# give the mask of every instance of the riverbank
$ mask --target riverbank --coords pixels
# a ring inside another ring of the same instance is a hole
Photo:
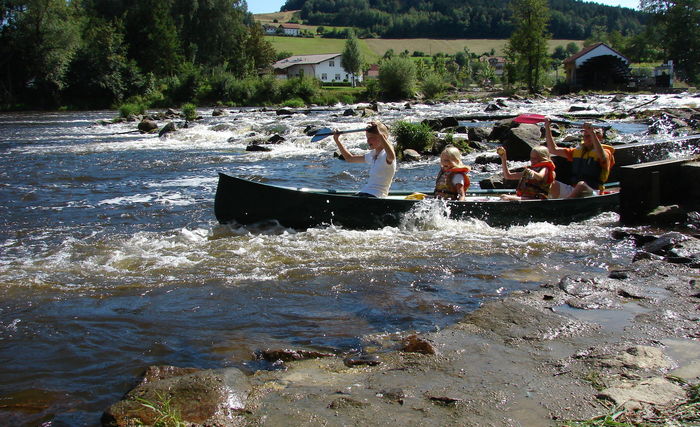
[[[511,425],[535,426],[568,424],[567,420],[583,420],[615,412],[617,420],[632,423],[670,420],[683,415],[676,405],[687,400],[690,389],[700,380],[700,329],[698,318],[700,240],[689,234],[666,234],[657,239],[618,231],[613,236],[640,247],[629,267],[602,275],[567,276],[542,283],[538,290],[514,292],[506,298],[489,301],[452,326],[432,333],[364,336],[364,347],[355,354],[329,355],[306,349],[260,351],[259,357],[273,361],[274,370],[260,370],[247,377],[235,368],[214,371],[173,368],[151,368],[144,382],[106,412],[104,425],[126,425],[138,419],[148,424],[155,420],[153,410],[143,405],[146,401],[163,410],[167,401],[169,410],[189,422],[205,425]],[[688,422],[698,422],[697,399],[696,404]]]

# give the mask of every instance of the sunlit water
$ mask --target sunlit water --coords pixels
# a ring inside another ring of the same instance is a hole
[[[614,212],[568,226],[537,223],[507,229],[490,227],[479,221],[449,221],[439,205],[428,205],[406,217],[401,227],[357,232],[331,226],[300,231],[273,226],[221,226],[214,219],[213,202],[218,172],[263,179],[274,184],[356,190],[366,178],[366,167],[334,160],[332,139],[314,143],[302,131],[308,124],[349,129],[363,126],[363,119],[342,116],[344,105],[330,111],[283,118],[270,111],[230,109],[226,117],[212,117],[211,110],[199,110],[205,119],[166,138],[131,133],[136,123],[102,126],[94,122],[114,117],[114,112],[0,114],[0,361],[0,424],[5,425],[97,425],[102,411],[129,390],[147,365],[160,364],[205,368],[236,366],[249,371],[262,367],[250,359],[255,349],[306,346],[340,352],[360,348],[362,336],[432,330],[451,324],[487,300],[580,272],[601,272],[628,263],[634,248],[608,237],[618,222]],[[407,108],[400,104],[381,105],[380,119],[389,122],[481,113],[485,104],[465,103]],[[436,159],[400,166],[393,189],[429,192],[437,170]],[[564,113],[571,104],[570,100],[533,104],[509,101],[508,113]],[[266,139],[276,133],[287,139],[268,153],[245,152],[245,147],[255,139]],[[655,102],[660,106],[692,105],[696,97],[666,95]],[[617,137],[624,142],[648,140],[633,123]],[[621,107],[602,96],[589,103],[594,112],[608,112]],[[361,133],[344,136],[352,152],[367,149]],[[629,107],[653,98],[639,95],[625,101]],[[472,176],[473,184],[488,174],[488,169]]]

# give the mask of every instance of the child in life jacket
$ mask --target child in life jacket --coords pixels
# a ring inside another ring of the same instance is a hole
[[[506,150],[502,147],[497,148],[497,153],[501,159],[502,169],[504,178],[508,180],[520,179],[516,189],[516,195],[502,195],[501,198],[505,200],[538,199],[545,199],[549,198],[549,193],[556,176],[554,163],[551,160],[547,147],[539,146],[532,149],[530,156],[530,166],[526,167],[522,172],[511,172],[507,166],[507,159]]]
[[[471,183],[468,174],[470,167],[463,164],[460,150],[453,146],[448,146],[442,152],[440,156],[440,169],[436,181],[434,193],[435,197],[454,200],[465,201],[465,192]]]

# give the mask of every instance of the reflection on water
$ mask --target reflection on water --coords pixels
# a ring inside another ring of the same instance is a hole
[[[363,119],[337,116],[334,111],[280,118],[273,112],[244,109],[219,118],[203,110],[204,120],[167,138],[132,133],[135,123],[106,126],[91,125],[97,120],[112,118],[114,112],[0,114],[0,288],[0,425],[40,424],[43,420],[66,425],[95,425],[104,409],[123,395],[148,364],[164,364],[209,368],[234,365],[251,370],[250,355],[259,348],[307,346],[342,352],[362,345],[362,336],[439,328],[456,321],[488,299],[580,272],[603,272],[627,263],[634,248],[607,238],[618,217],[612,212],[570,227],[539,223],[505,229],[490,227],[480,221],[450,221],[439,204],[430,205],[406,218],[400,227],[363,231],[326,227],[297,232],[271,223],[244,227],[214,223],[213,200],[218,172],[260,177],[274,184],[355,190],[367,177],[366,168],[333,159],[333,141],[310,142],[302,130],[308,125],[329,125],[343,129],[358,128]],[[406,111],[401,104],[381,106],[380,118],[388,122],[464,114],[482,110],[484,105],[465,102],[440,106],[418,106]],[[434,159],[400,165],[394,189],[427,192],[433,187],[438,161]],[[266,153],[244,151],[254,139],[267,139],[271,133],[280,133],[286,140]],[[513,113],[556,111],[557,102],[525,105],[512,101]],[[366,146],[361,134],[343,136],[351,151],[360,152]],[[472,183],[484,177],[476,173]]]

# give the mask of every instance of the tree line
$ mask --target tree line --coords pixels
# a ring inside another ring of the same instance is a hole
[[[467,2],[456,2],[452,0],[287,0],[282,10],[300,10],[300,17],[309,25],[354,26],[378,37],[393,38],[427,37],[432,38],[508,38],[513,31],[512,10],[507,7],[511,0],[471,0]],[[610,31],[617,31],[625,35],[639,32],[648,20],[649,14],[626,8],[605,6],[593,3],[570,0],[550,0],[551,15],[548,29],[554,38],[582,40],[590,36],[596,27],[602,25]]]
[[[10,0],[0,2],[0,105],[4,108],[53,108],[63,105],[79,108],[100,108],[109,107],[134,97],[148,98],[150,103],[174,104],[190,100],[204,83],[237,79],[257,75],[257,71],[273,63],[275,52],[264,39],[261,27],[255,24],[243,0]]]

